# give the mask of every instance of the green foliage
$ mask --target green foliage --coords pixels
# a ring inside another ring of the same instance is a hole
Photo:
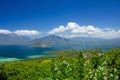
[[[8,62],[1,62],[0,65],[0,80],[119,80],[120,78],[120,49],[118,48],[116,49],[111,49],[107,51],[103,51],[99,49],[83,50],[81,51],[77,50],[59,51],[59,53],[57,56],[51,57],[47,57],[35,59],[29,60],[16,61]]]

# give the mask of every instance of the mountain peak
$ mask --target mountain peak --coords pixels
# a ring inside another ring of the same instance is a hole
[[[62,37],[54,35],[50,35],[43,37],[44,38],[62,38]]]
[[[48,35],[50,36],[46,36],[42,38],[32,40],[31,43],[35,46],[40,46],[44,44],[46,45],[46,44],[50,46],[57,45],[63,45],[67,44],[70,40],[65,38],[63,38],[59,36],[53,35]]]

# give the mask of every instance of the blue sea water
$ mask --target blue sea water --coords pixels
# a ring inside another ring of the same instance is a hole
[[[5,46],[0,46],[0,61],[8,61],[19,60],[23,59],[34,58],[46,56],[54,56],[51,54],[43,54],[43,52],[47,51],[60,50],[65,49],[63,50],[68,49],[85,49],[96,48],[100,48],[106,50],[112,47],[104,46],[99,47],[91,46],[61,46],[57,47],[59,46],[49,47],[45,47],[47,48],[43,47],[42,48],[40,47],[31,47],[27,46],[15,45],[3,45]]]
[[[55,50],[52,48],[43,48],[31,47],[27,46],[15,45],[2,45],[4,46],[0,46],[0,61],[2,61],[6,60],[7,61],[11,60],[24,59],[29,58],[33,58],[33,56],[36,57],[40,56],[38,57],[47,56],[52,56],[48,54],[43,54],[43,52],[48,51]]]

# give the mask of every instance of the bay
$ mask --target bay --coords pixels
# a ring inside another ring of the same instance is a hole
[[[0,59],[1,63],[3,61],[9,61],[20,60],[32,58],[35,58],[47,56],[55,56],[52,54],[43,54],[43,52],[57,50],[73,49],[78,49],[76,50],[80,49],[78,50],[83,49],[81,50],[85,49],[98,48],[102,48],[100,49],[106,50],[110,48],[112,48],[112,46],[98,46],[100,47],[96,46],[89,46],[91,45],[87,46],[89,45],[85,46],[87,45],[83,46],[61,46],[47,47],[32,47],[28,46],[14,45],[1,45],[0,48]]]

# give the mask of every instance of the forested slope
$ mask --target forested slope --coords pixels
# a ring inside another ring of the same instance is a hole
[[[47,57],[39,58],[35,59],[18,61],[8,62],[1,62],[0,65],[0,80],[120,80],[120,49],[118,48],[116,49],[111,49],[107,51],[103,51],[99,49],[83,50],[74,50],[68,51],[70,53],[67,53],[67,51],[61,51],[60,50],[58,55],[54,57]]]

